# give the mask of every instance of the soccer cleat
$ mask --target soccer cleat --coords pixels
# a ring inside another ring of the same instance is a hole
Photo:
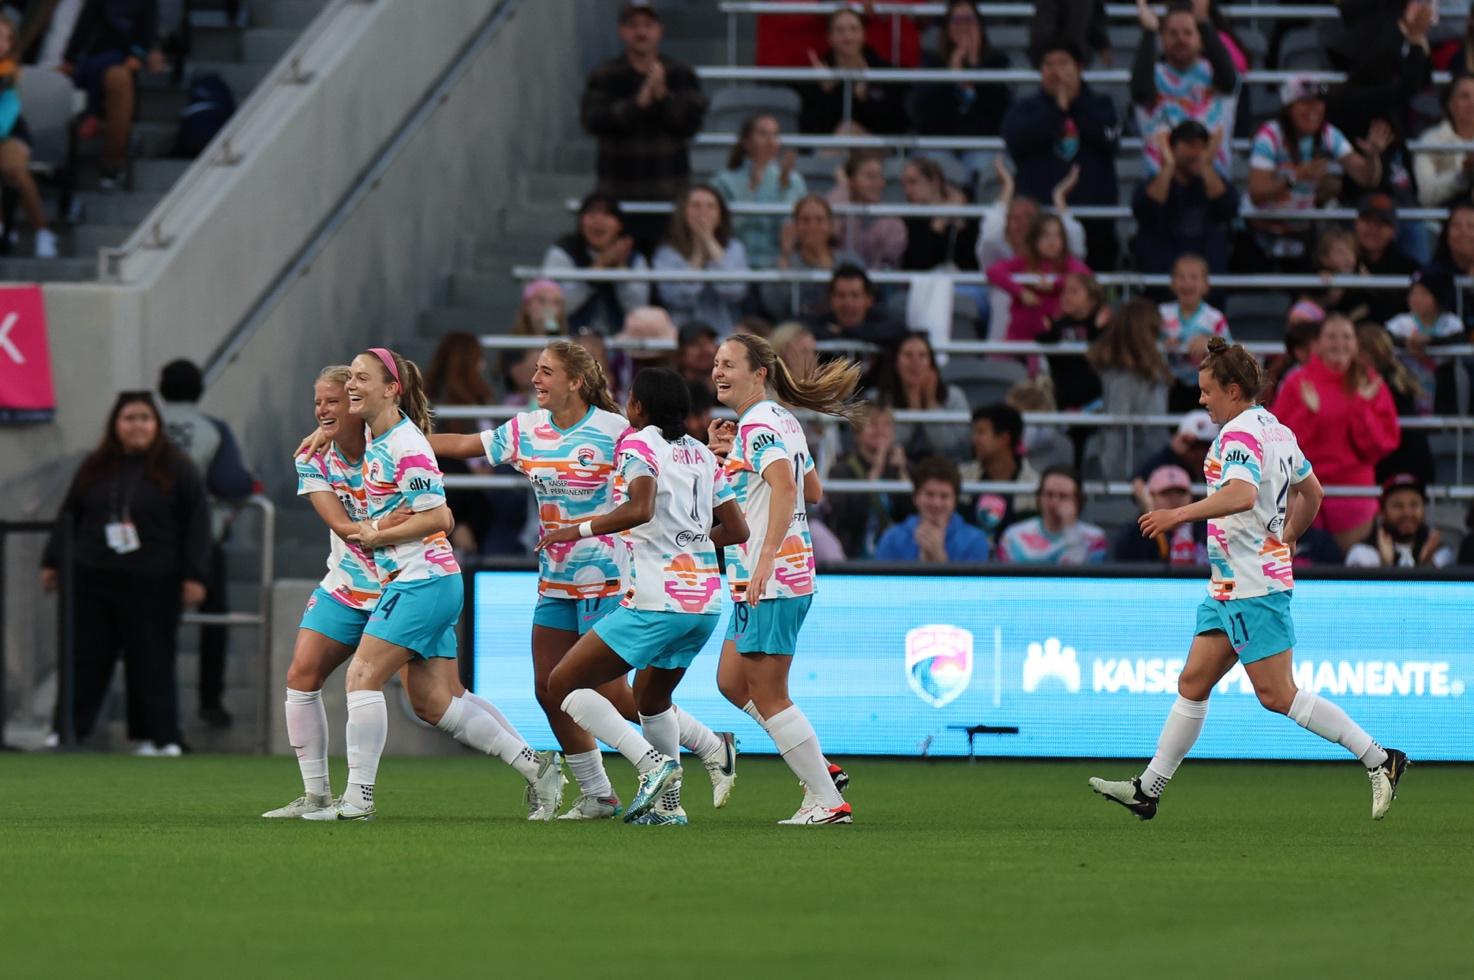
[[[624,822],[631,823],[637,818],[652,809],[659,797],[666,791],[679,788],[682,781],[682,771],[678,761],[668,757],[662,757],[663,761],[641,775],[637,792],[628,807],[624,815]]]
[[[1377,820],[1383,819],[1396,796],[1399,781],[1411,764],[1406,754],[1399,750],[1386,748],[1387,758],[1380,766],[1367,771],[1372,790],[1372,819]]]
[[[610,819],[620,814],[622,808],[618,796],[599,797],[582,794],[568,811],[558,816],[557,820],[599,820]]]
[[[736,779],[737,742],[735,734],[730,732],[715,733],[721,742],[721,747],[715,758],[702,760],[711,780],[713,789],[713,806],[717,809],[723,808],[729,801]]]
[[[538,764],[537,775],[529,782],[525,796],[528,807],[528,821],[552,821],[557,815],[557,809],[562,804],[563,788],[567,781],[561,769],[561,756],[552,751],[537,752]]]
[[[793,825],[812,826],[836,824],[853,824],[852,809],[850,803],[846,802],[835,808],[828,808],[816,803],[806,803],[791,818],[777,822],[781,825]]]
[[[1089,780],[1090,787],[1098,794],[1123,806],[1142,820],[1150,820],[1156,815],[1160,798],[1150,796],[1142,790],[1139,778],[1134,778],[1128,781],[1108,781],[1092,776]]]
[[[266,812],[260,816],[269,819],[289,819],[304,818],[308,813],[331,810],[333,806],[333,801],[330,795],[306,794],[283,806]]]
[[[132,753],[136,757],[157,757],[160,753],[158,748],[154,742],[150,740],[144,740],[137,744]]]
[[[339,797],[328,808],[303,814],[302,819],[313,821],[369,821],[375,819],[376,811],[371,803],[367,809],[362,808]]]
[[[684,826],[689,824],[688,817],[683,808],[678,807],[672,810],[659,807],[654,807],[630,823],[637,825],[675,825]]]
[[[828,771],[836,789],[842,794],[846,791],[850,780],[848,773],[841,767],[831,763],[828,767]]]

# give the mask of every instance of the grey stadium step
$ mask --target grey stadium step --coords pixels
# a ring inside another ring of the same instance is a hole
[[[53,259],[38,259],[27,255],[0,256],[0,282],[82,282],[96,279],[98,266],[96,257],[68,257]]]
[[[260,26],[293,29],[299,31],[308,25],[327,5],[327,0],[255,0],[251,5],[251,14],[252,26]]]

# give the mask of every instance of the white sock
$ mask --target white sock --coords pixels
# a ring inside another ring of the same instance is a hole
[[[1307,691],[1301,690],[1295,694],[1289,713],[1290,718],[1302,727],[1332,742],[1342,745],[1354,755],[1369,769],[1382,765],[1387,760],[1387,753],[1341,709],[1332,702]]]
[[[827,763],[820,749],[817,736],[808,720],[795,704],[766,720],[765,727],[787,764],[817,802],[828,808],[838,807],[844,802],[829,776]]]
[[[347,692],[348,719],[346,729],[347,756],[349,769],[347,790],[344,795],[344,800],[362,808],[372,808],[377,770],[387,738],[387,707],[382,691],[363,690]]]
[[[613,705],[594,689],[579,689],[568,695],[561,707],[573,720],[592,735],[619,752],[642,773],[654,768],[664,759],[663,755],[650,744],[639,731],[630,726]]]
[[[535,753],[520,739],[505,730],[490,713],[480,709],[479,705],[462,697],[452,698],[448,708],[436,727],[461,743],[487,754],[496,756],[518,771],[524,778],[531,780],[536,777],[538,765]]]
[[[1208,709],[1208,701],[1194,701],[1179,695],[1170,712],[1159,737],[1156,753],[1139,778],[1143,792],[1158,798],[1201,733]]]
[[[675,713],[679,731],[679,745],[703,760],[718,755],[722,750],[722,740],[706,725],[673,705],[671,710]]]
[[[742,708],[741,710],[754,720],[758,725],[765,725],[765,722],[753,701],[749,700]]]
[[[492,702],[470,691],[466,690],[461,696],[466,700],[492,716],[502,728],[508,732],[514,739],[525,744],[529,744],[516,728]]]
[[[603,763],[601,753],[597,748],[588,752],[565,755],[565,759],[579,786],[582,795],[603,798],[611,797],[615,795]]]
[[[285,717],[289,741],[297,756],[306,794],[320,797],[331,795],[328,764],[329,735],[327,718],[320,691],[303,692],[288,688],[286,692]]]
[[[655,715],[646,715],[642,713],[638,715],[641,729],[647,741],[658,751],[672,758],[678,758],[680,749],[678,713],[676,708],[673,706],[665,711]]]

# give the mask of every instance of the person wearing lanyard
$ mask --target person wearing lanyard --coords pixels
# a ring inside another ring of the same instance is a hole
[[[120,651],[126,671],[128,736],[137,743],[136,755],[181,755],[176,664],[176,635],[183,606],[197,607],[204,597],[210,545],[209,510],[202,479],[190,461],[169,442],[152,396],[147,392],[123,392],[117,397],[99,446],[83,461],[66,495],[58,521],[71,523],[75,545],[75,624],[76,676],[74,719],[79,739],[92,733]],[[41,583],[46,592],[56,589],[62,557],[58,536],[53,534],[43,553]]]

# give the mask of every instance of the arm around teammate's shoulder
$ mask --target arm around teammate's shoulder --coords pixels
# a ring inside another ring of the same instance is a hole
[[[435,433],[427,437],[430,445],[437,458],[462,459],[473,459],[485,455],[485,448],[480,434]]]

